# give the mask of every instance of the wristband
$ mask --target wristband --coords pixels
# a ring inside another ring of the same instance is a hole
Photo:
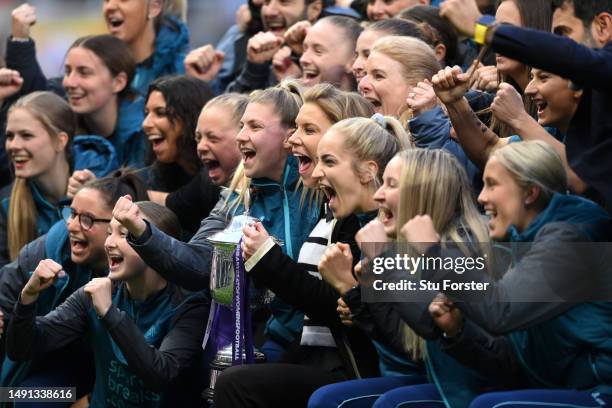
[[[482,45],[486,44],[485,43],[486,37],[486,33],[488,29],[488,26],[480,24],[476,24],[475,29],[474,40],[477,44]]]
[[[488,29],[491,25],[495,23],[495,17],[488,15],[482,15],[479,19],[475,26],[474,36],[474,40],[477,44],[481,45],[485,45],[486,41],[486,36]]]

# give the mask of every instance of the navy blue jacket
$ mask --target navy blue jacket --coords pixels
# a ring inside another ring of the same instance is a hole
[[[584,91],[580,104],[570,124],[565,143],[569,164],[582,180],[601,194],[608,204],[612,203],[612,183],[610,183],[612,148],[612,96],[612,41],[602,49],[590,49],[567,38],[544,32],[511,26],[499,26],[496,30],[491,44],[494,51],[537,68],[559,75],[570,80]]]

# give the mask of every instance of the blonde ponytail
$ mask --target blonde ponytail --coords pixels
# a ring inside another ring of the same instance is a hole
[[[12,262],[16,259],[22,247],[37,237],[36,225],[37,212],[31,189],[28,185],[27,180],[22,178],[16,178],[13,185],[10,197],[10,202],[8,211],[7,230],[9,255]]]

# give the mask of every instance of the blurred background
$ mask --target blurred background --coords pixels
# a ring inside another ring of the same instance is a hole
[[[31,0],[27,2],[37,7],[37,23],[32,30],[32,37],[37,43],[37,55],[42,68],[48,77],[63,75],[63,59],[66,51],[71,43],[77,38],[84,35],[106,33],[102,17],[102,0]],[[192,48],[211,43],[216,44],[223,34],[235,21],[235,13],[240,5],[247,0],[189,0],[187,23],[190,31]],[[0,0],[0,55],[4,56],[6,42],[11,30],[11,10],[26,1],[8,0]]]

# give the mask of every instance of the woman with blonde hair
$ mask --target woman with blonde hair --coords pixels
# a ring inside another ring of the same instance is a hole
[[[291,138],[295,154],[303,155],[314,147],[317,151],[315,159],[307,166],[301,166],[304,185],[323,184],[328,194],[325,200],[331,204],[301,249],[297,264],[282,254],[281,248],[270,241],[266,233],[257,225],[245,228],[243,245],[249,273],[257,281],[270,288],[278,296],[308,316],[302,332],[299,350],[285,359],[293,364],[273,364],[234,367],[225,371],[216,382],[215,403],[224,407],[259,406],[264,407],[285,405],[303,406],[312,392],[322,385],[361,375],[372,375],[377,372],[375,354],[367,338],[361,332],[343,327],[335,311],[338,295],[335,289],[320,279],[318,264],[327,249],[342,245],[349,253],[354,250],[353,260],[359,257],[353,238],[361,223],[373,217],[376,205],[372,200],[372,193],[380,181],[380,170],[397,151],[410,143],[397,119],[379,117],[375,120],[363,117],[355,117],[342,120],[329,127],[330,119],[350,113],[367,113],[368,104],[361,98],[352,96],[327,85],[317,85],[305,93],[305,102],[297,119],[298,130]],[[328,119],[316,116],[317,109],[326,115]],[[328,127],[323,135],[322,128],[314,129],[315,125]],[[265,379],[265,384],[258,380]]]
[[[160,266],[158,270],[171,281],[192,290],[208,289],[212,260],[212,245],[206,239],[227,227],[235,215],[242,215],[247,211],[250,216],[260,219],[264,227],[275,237],[284,242],[283,251],[292,258],[296,257],[301,246],[318,220],[318,206],[301,206],[300,199],[302,187],[298,186],[299,177],[297,160],[289,154],[287,140],[295,129],[295,119],[302,105],[302,89],[297,82],[286,81],[275,87],[255,92],[249,96],[249,101],[240,120],[241,129],[236,138],[243,159],[210,215],[202,221],[199,229],[189,243],[180,242],[148,225],[142,220],[132,202],[126,198],[117,203],[116,212],[121,211],[125,215],[116,217],[131,233],[129,242],[146,261]],[[300,332],[303,316],[291,308],[276,300],[271,304],[272,316],[266,325],[267,341],[261,349],[269,360],[275,360]]]
[[[369,259],[378,256],[370,252],[377,247],[383,248],[382,243],[389,242],[384,253],[394,254],[393,247],[401,252],[403,238],[400,231],[405,222],[420,214],[430,214],[440,233],[440,241],[457,247],[467,256],[478,248],[489,253],[486,227],[476,207],[470,184],[463,168],[450,153],[438,149],[410,149],[399,153],[386,165],[382,184],[373,197],[378,205],[380,215],[357,233],[356,240]],[[387,352],[387,356],[393,356],[396,363],[402,357],[413,362],[413,366],[395,364],[396,369],[377,379],[367,379],[331,385],[316,391],[310,399],[309,407],[364,406],[379,406],[385,398],[383,394],[394,389],[428,382],[427,377],[421,375],[424,366],[430,378],[442,378],[444,388],[452,379],[437,372],[442,368],[457,374],[456,364],[441,352],[434,341],[437,335],[434,323],[428,312],[429,303],[437,295],[436,290],[424,291],[412,296],[411,303],[404,303],[407,293],[401,292],[392,298],[395,303],[383,303],[379,293],[375,303],[365,303],[372,289],[366,277],[358,284],[348,270],[335,269],[326,277],[340,292],[347,308],[340,313],[351,313],[351,318],[344,318],[365,331],[376,341],[386,340],[394,354]],[[381,277],[386,282],[395,282],[395,278],[406,279],[406,271],[386,271]],[[400,243],[397,247],[390,241],[396,241]]]
[[[413,87],[425,79],[429,79],[439,71],[440,67],[433,50],[424,42],[416,38],[391,36],[379,39],[373,46],[366,62],[366,76],[361,79],[359,85],[359,92],[374,105],[375,111],[385,115],[394,116],[400,119],[404,125],[412,115],[406,100]]]
[[[1,202],[0,213],[0,267],[16,258],[21,248],[35,238],[46,233],[53,224],[62,219],[60,210],[65,201],[70,172],[73,168],[78,169],[88,167],[99,176],[105,175],[117,167],[117,158],[113,146],[107,141],[95,136],[81,136],[74,139],[75,129],[75,117],[68,103],[60,97],[50,92],[34,92],[19,99],[10,107],[7,117],[6,140],[5,145],[15,176],[14,182],[0,191]]]
[[[411,402],[440,391],[437,400],[445,399],[455,406],[488,407],[511,401],[524,405],[560,402],[586,406],[591,403],[593,392],[601,392],[600,399],[609,403],[609,386],[604,379],[610,376],[609,360],[612,352],[608,341],[612,311],[608,303],[596,301],[609,298],[606,289],[610,287],[607,268],[603,267],[596,246],[578,243],[608,240],[610,216],[593,202],[577,196],[566,195],[567,177],[560,157],[549,145],[539,141],[510,144],[494,152],[485,168],[484,187],[478,199],[490,218],[488,224],[489,236],[496,241],[506,241],[512,244],[512,264],[498,281],[485,274],[457,274],[455,269],[423,271],[421,277],[435,283],[445,279],[464,284],[468,279],[487,284],[488,289],[476,295],[472,292],[443,290],[449,299],[432,304],[431,311],[437,326],[445,333],[441,340],[441,347],[471,371],[471,379],[488,378],[492,383],[487,388],[475,387],[443,391],[432,389],[404,390],[402,402]],[[402,227],[402,234],[409,243],[428,243],[419,245],[428,256],[439,256],[442,252],[438,244],[437,229],[429,216],[417,215]],[[476,398],[480,392],[503,389],[535,388],[530,390],[491,393]]]

